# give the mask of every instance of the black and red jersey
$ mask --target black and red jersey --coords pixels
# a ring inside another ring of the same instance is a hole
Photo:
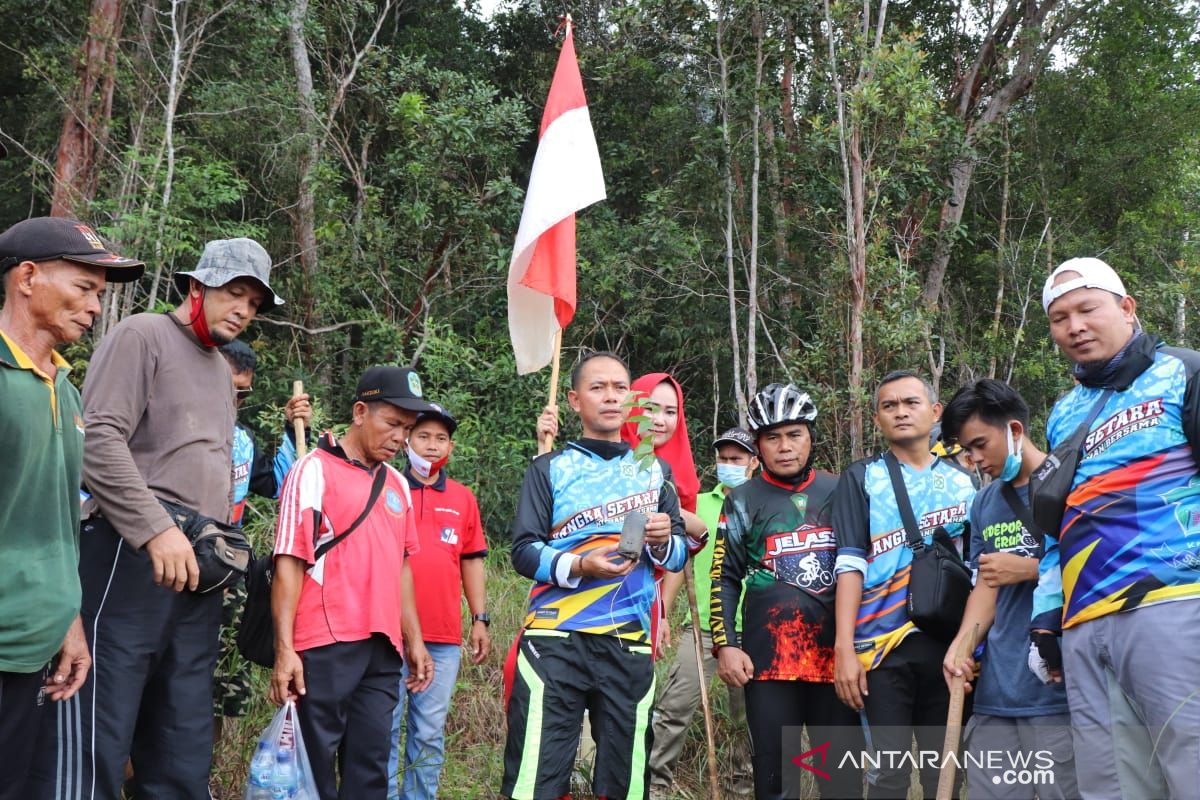
[[[718,524],[712,567],[711,623],[714,646],[736,645],[746,652],[754,664],[754,680],[799,680],[828,683],[833,681],[834,611],[836,542],[831,525],[831,504],[837,477],[825,471],[808,470],[797,484],[782,483],[764,472],[727,495]],[[735,620],[744,582],[742,634],[737,634]]]

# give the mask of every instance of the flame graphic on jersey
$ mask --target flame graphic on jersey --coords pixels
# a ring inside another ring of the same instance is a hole
[[[774,656],[769,664],[755,670],[755,679],[797,679],[816,682],[831,682],[833,678],[833,650],[831,644],[820,644],[821,624],[806,623],[793,609],[771,609],[765,626],[776,646]]]

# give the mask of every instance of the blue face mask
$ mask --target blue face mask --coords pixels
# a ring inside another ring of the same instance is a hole
[[[725,486],[735,488],[745,483],[748,479],[747,471],[745,466],[734,464],[716,464],[716,473],[718,481]]]
[[[1019,438],[1014,441],[1011,425],[1006,426],[1006,433],[1008,452],[999,478],[1004,481],[1011,481],[1019,474],[1022,461],[1020,453],[1021,441]]]

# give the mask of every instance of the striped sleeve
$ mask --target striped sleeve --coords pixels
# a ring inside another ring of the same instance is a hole
[[[865,489],[865,467],[863,462],[857,462],[849,467],[840,477],[833,496],[832,523],[837,541],[836,574],[852,571],[860,572],[865,578],[868,570],[868,555],[871,544],[869,501]]]
[[[553,497],[549,474],[549,462],[556,454],[538,457],[528,468],[518,501],[512,529],[511,561],[518,573],[535,581],[552,584],[564,588],[576,588],[581,580],[581,576],[571,577],[571,567],[580,557],[572,553],[557,549],[550,544],[550,532],[552,527]]]
[[[322,501],[325,485],[322,462],[315,451],[298,461],[285,480],[280,497],[280,504],[275,536],[274,555],[290,555],[311,564],[315,563],[316,540],[319,532],[315,529],[316,521],[322,518]]]

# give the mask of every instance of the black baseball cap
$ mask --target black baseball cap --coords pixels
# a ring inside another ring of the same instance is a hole
[[[77,220],[63,217],[35,217],[18,222],[0,234],[0,274],[25,261],[41,262],[59,259],[107,269],[107,280],[113,282],[127,282],[137,280],[144,272],[144,263],[135,259],[123,257],[110,251],[91,227]]]
[[[430,410],[420,412],[414,425],[414,427],[427,420],[440,420],[446,427],[448,433],[452,438],[458,426],[457,421],[450,411],[443,406],[435,402],[428,403],[431,407]]]
[[[435,406],[424,399],[420,378],[416,371],[408,367],[374,366],[366,370],[358,381],[355,400],[365,402],[385,402],[402,409],[419,413],[435,410]]]
[[[721,444],[734,444],[744,449],[752,455],[757,457],[758,453],[754,439],[751,434],[744,429],[739,427],[735,427],[727,430],[716,439],[713,444],[714,449],[718,448]]]

